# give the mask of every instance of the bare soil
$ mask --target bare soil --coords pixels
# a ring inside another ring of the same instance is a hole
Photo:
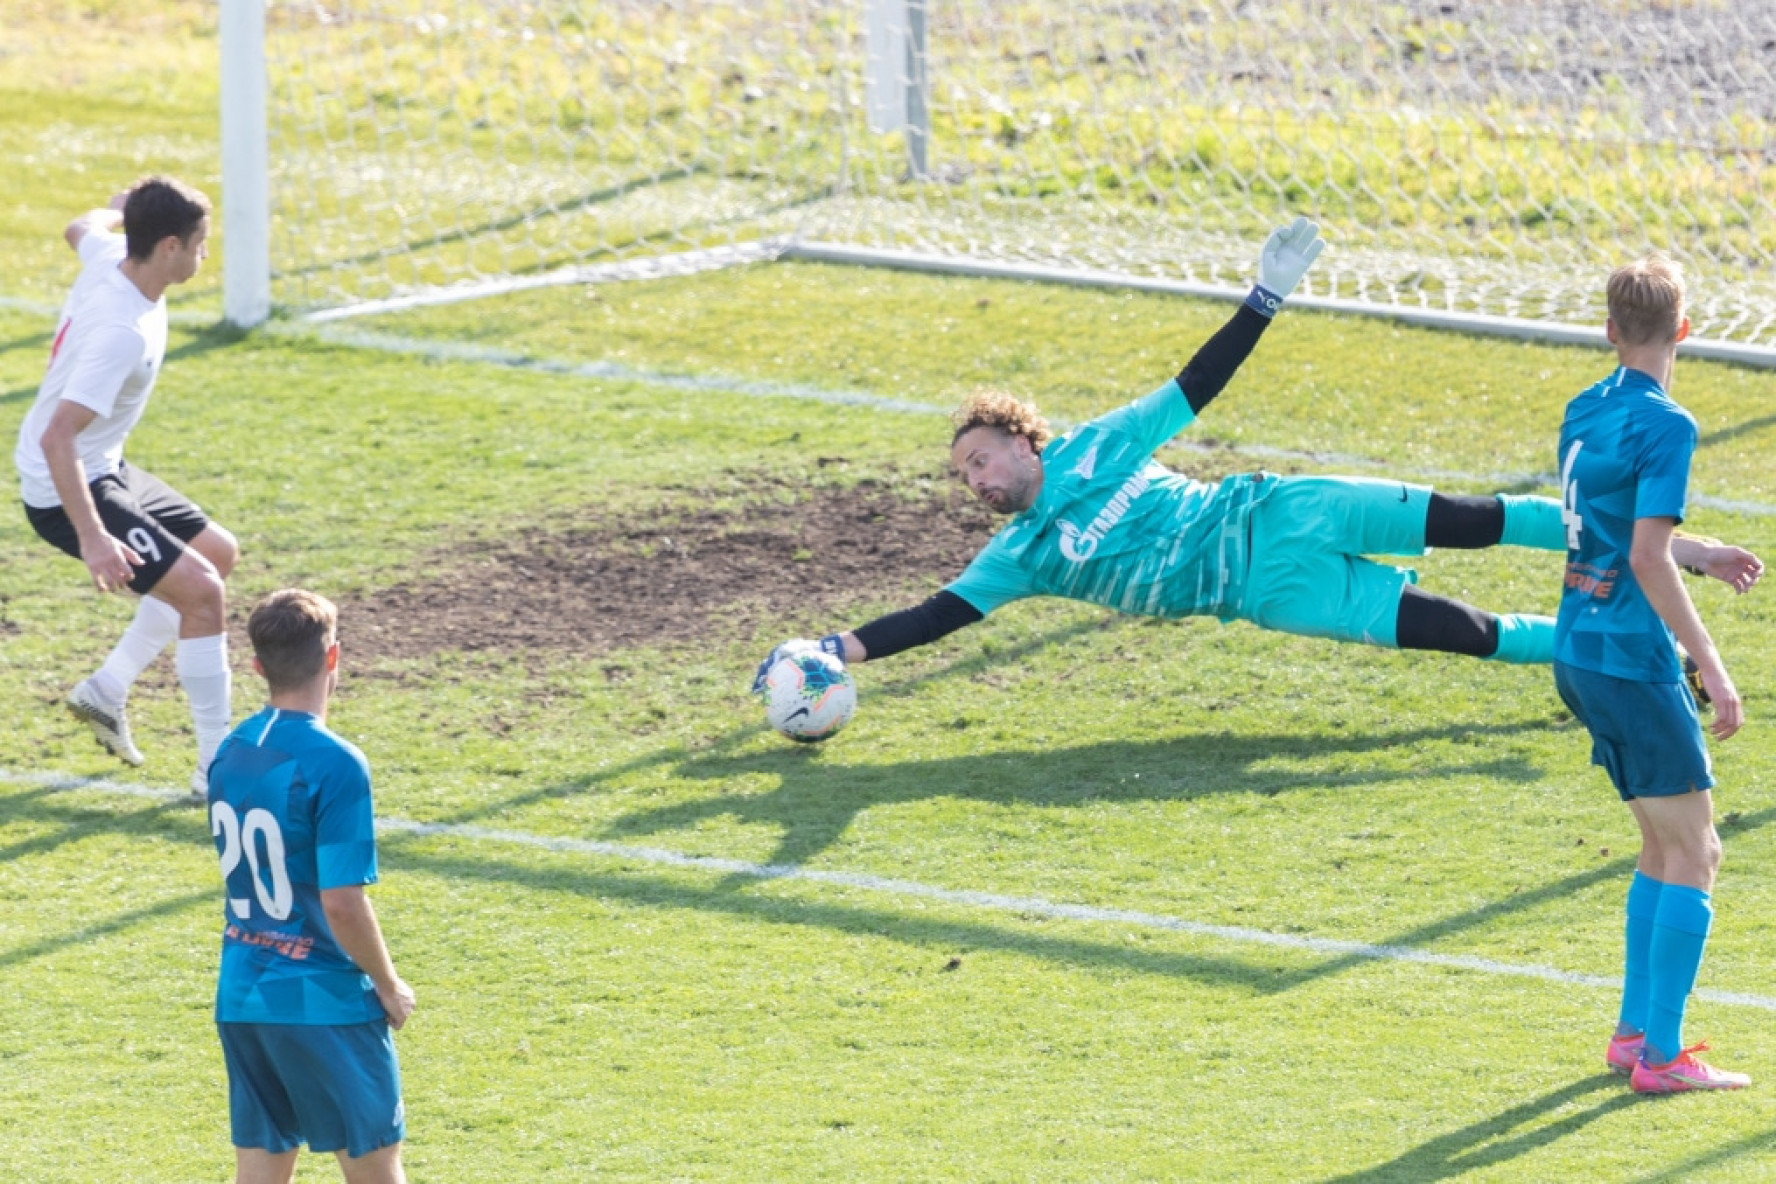
[[[529,529],[475,548],[429,557],[418,566],[427,575],[341,604],[341,633],[355,661],[420,657],[440,651],[608,653],[631,647],[702,638],[743,636],[771,620],[808,631],[842,630],[864,622],[845,618],[846,608],[904,593],[910,606],[959,573],[1001,522],[960,488],[912,501],[881,483],[864,481],[853,487],[823,489],[793,505],[765,495],[741,514],[694,511],[651,524],[584,521],[564,530]]]

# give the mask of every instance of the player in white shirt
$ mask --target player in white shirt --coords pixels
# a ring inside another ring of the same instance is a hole
[[[167,336],[166,288],[191,280],[207,255],[210,201],[201,193],[169,178],[152,177],[69,223],[63,235],[84,266],[63,308],[44,381],[20,431],[15,457],[26,514],[40,537],[84,562],[99,593],[132,591],[141,595],[135,618],[98,671],[74,687],[66,702],[71,713],[91,726],[101,745],[132,766],[144,762],[129,733],[125,710],[130,687],[145,668],[176,638],[177,674],[190,702],[198,747],[194,792],[205,793],[207,765],[230,725],[230,678],[226,647],[224,582],[239,554],[235,538],[167,484],[123,460],[124,443],[145,409],[165,355]]]

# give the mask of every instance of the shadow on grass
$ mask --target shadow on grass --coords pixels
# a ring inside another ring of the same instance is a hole
[[[0,827],[19,823],[42,829],[47,822],[56,828],[0,849],[0,863],[9,863],[62,848],[96,836],[111,835],[189,841],[185,830],[199,814],[183,806],[161,805],[125,812],[108,807],[88,808],[67,797],[64,790],[46,787],[0,794]],[[219,920],[220,884],[216,888],[184,893],[98,919],[85,907],[66,916],[71,928],[0,952],[0,971],[204,905],[216,910]]]
[[[1707,433],[1698,440],[1696,447],[1698,451],[1715,448],[1724,444],[1735,443],[1745,436],[1755,434],[1776,425],[1776,415],[1766,415],[1723,429]]]
[[[980,921],[935,919],[890,906],[881,908],[735,892],[716,886],[702,887],[623,871],[597,872],[575,867],[534,867],[477,853],[473,857],[428,853],[415,847],[434,839],[389,834],[378,841],[403,870],[416,870],[459,881],[478,881],[543,893],[567,893],[598,901],[619,901],[630,906],[676,909],[771,924],[813,927],[836,933],[874,936],[934,950],[934,959],[960,951],[1001,951],[1074,967],[1113,968],[1120,972],[1185,978],[1260,995],[1285,971],[1248,959],[1140,949],[1122,942],[1025,932]],[[755,877],[746,882],[756,885],[767,883]]]
[[[1137,948],[1122,941],[1033,932],[980,920],[928,918],[892,904],[876,907],[764,895],[742,890],[772,882],[773,875],[732,875],[707,886],[622,868],[604,873],[561,863],[537,866],[483,854],[468,857],[424,850],[434,836],[386,833],[379,842],[399,866],[454,879],[516,886],[526,890],[620,900],[636,907],[659,907],[880,937],[941,950],[999,950],[1069,966],[1114,968],[1122,972],[1188,978],[1257,995],[1277,994],[1374,959],[1350,954],[1301,966],[1302,951],[1277,954],[1278,964],[1268,964],[1260,954],[1230,957]],[[0,862],[15,860],[102,833],[203,842],[203,815],[181,803],[165,803],[134,811],[83,807],[57,789],[39,788],[0,796],[0,825],[60,823],[60,830],[18,842],[0,852]],[[1404,933],[1380,945],[1402,946],[1431,941],[1583,889],[1604,879],[1625,876],[1633,860],[1625,859]],[[0,969],[219,899],[216,891],[206,889],[170,899],[0,953]],[[1776,807],[1733,822],[1733,831],[1752,829],[1776,819]]]
[[[1137,949],[1120,942],[1022,932],[981,921],[930,919],[889,906],[879,908],[734,892],[719,884],[687,884],[618,868],[605,873],[555,861],[544,867],[529,866],[479,851],[471,857],[426,852],[421,846],[435,840],[396,833],[378,840],[389,864],[450,879],[497,884],[542,893],[568,893],[596,900],[618,900],[634,906],[719,914],[771,924],[812,926],[836,932],[874,935],[949,952],[960,949],[1009,951],[1066,965],[1114,967],[1142,974],[1185,977],[1259,993],[1285,971],[1250,960]],[[59,832],[13,845],[8,858],[37,853],[99,834],[205,841],[202,813],[180,804],[155,805],[133,811],[83,807],[57,790],[0,794],[0,826],[60,824]],[[215,906],[219,919],[222,892],[220,884],[117,914],[0,953],[0,970],[197,906]]]
[[[48,956],[74,946],[102,939],[140,925],[148,923],[201,906],[215,911],[220,919],[220,887],[183,894],[114,915],[102,921],[82,925],[75,929],[0,952],[0,970]]]
[[[447,825],[468,823],[491,816],[501,816],[538,802],[577,796],[607,782],[648,769],[678,766],[682,772],[687,765],[734,751],[770,729],[763,723],[736,729],[717,739],[705,752],[694,755],[680,745],[666,747],[580,777],[576,777],[451,814],[436,820]],[[1061,627],[994,654],[979,656],[885,688],[884,694],[939,678],[964,677],[1001,663],[1013,663],[1027,655],[1081,636],[1118,627],[1121,618],[1103,617]],[[810,761],[818,755],[815,749],[804,746],[776,748],[771,756],[782,762]]]
[[[1730,1171],[1712,1171],[1731,1161],[1759,1152],[1776,1151],[1776,1130],[1767,1130],[1705,1153],[1686,1158],[1681,1163],[1634,1179],[1631,1184],[1673,1184],[1701,1179],[1753,1179],[1750,1173],[1736,1175]],[[1662,1099],[1654,1104],[1667,1104]]]
[[[165,358],[165,364],[201,355],[237,344],[250,336],[252,331],[223,321],[218,321],[193,331],[190,340],[167,351]]]
[[[251,332],[221,321],[194,331],[191,340],[166,351],[165,363],[200,355],[238,343]],[[0,406],[34,400],[39,390],[39,385],[33,384],[0,392]],[[37,344],[39,339],[34,336],[7,343],[0,343],[0,352],[19,347]],[[52,339],[48,333],[40,336],[44,346]],[[46,366],[48,360],[46,351],[44,358]]]
[[[1596,885],[1617,880],[1625,887],[1638,861],[1638,854],[1629,854],[1528,891],[1517,892],[1474,909],[1448,917],[1375,941],[1378,946],[1423,948],[1458,933],[1483,927],[1503,917],[1534,909],[1549,902],[1576,895]],[[1289,988],[1368,963],[1374,959],[1354,954],[1333,958],[1278,982],[1279,988]],[[1719,826],[1727,836],[1763,827],[1776,820],[1776,807],[1751,814],[1735,815],[1732,822]]]
[[[1453,1178],[1509,1161],[1544,1147],[1620,1110],[1643,1102],[1620,1078],[1601,1074],[1581,1080],[1421,1145],[1388,1162],[1360,1171],[1330,1178],[1322,1184],[1420,1184]],[[1512,1134],[1514,1130],[1604,1090],[1609,1090],[1609,1097],[1554,1121]]]
[[[695,756],[678,763],[679,777],[723,783],[761,775],[778,778],[778,788],[764,793],[722,794],[631,813],[610,825],[604,837],[620,839],[694,827],[717,817],[773,829],[782,835],[776,850],[763,862],[801,864],[825,852],[869,809],[941,797],[1056,807],[1077,807],[1108,801],[1186,801],[1222,794],[1276,796],[1284,793],[1474,776],[1523,784],[1541,780],[1543,772],[1522,758],[1423,759],[1408,768],[1397,753],[1441,741],[1460,745],[1526,730],[1520,723],[1406,729],[1357,735],[1276,733],[1258,736],[1205,733],[1149,742],[1118,741],[1047,751],[1037,756],[1003,752],[873,766],[828,765],[817,751],[803,748]],[[1324,761],[1340,755],[1375,754],[1375,763],[1328,773]]]

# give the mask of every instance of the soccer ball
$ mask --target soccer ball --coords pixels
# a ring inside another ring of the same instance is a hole
[[[838,659],[816,648],[793,650],[780,658],[768,669],[762,694],[768,723],[779,732],[797,742],[819,742],[837,733],[851,718],[856,706],[856,686],[849,672]]]

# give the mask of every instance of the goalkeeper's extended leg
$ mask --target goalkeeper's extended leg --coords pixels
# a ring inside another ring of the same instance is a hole
[[[1554,618],[1520,614],[1493,614],[1458,601],[1426,593],[1410,583],[1402,588],[1394,637],[1398,648],[1454,653],[1519,664],[1552,663],[1554,643]]]
[[[1559,501],[1531,495],[1455,496],[1432,492],[1425,514],[1425,546],[1458,549],[1472,549],[1504,544],[1564,552],[1567,542]]]
[[[1303,542],[1352,555],[1417,556],[1428,547],[1475,549],[1507,544],[1561,552],[1566,550],[1566,534],[1560,503],[1546,497],[1510,494],[1471,496],[1442,494],[1422,485],[1368,478],[1346,477],[1285,477],[1272,500],[1288,507],[1297,522],[1311,524],[1311,540],[1295,538],[1285,524],[1275,541],[1286,547]]]

